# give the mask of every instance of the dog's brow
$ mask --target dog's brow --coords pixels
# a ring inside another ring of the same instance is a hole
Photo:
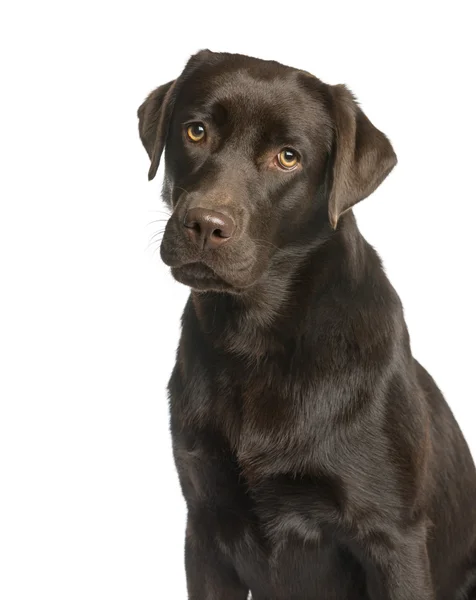
[[[211,114],[203,109],[195,109],[191,108],[186,110],[181,117],[181,121],[184,125],[193,121],[207,121],[211,120]]]

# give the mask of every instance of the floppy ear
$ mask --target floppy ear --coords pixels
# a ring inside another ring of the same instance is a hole
[[[156,175],[160,160],[164,147],[168,129],[168,125],[172,110],[172,96],[175,84],[175,80],[161,86],[149,94],[149,95],[138,110],[139,126],[139,132],[141,140],[151,160],[151,164],[148,175],[149,180],[152,180]]]
[[[397,162],[397,157],[387,137],[373,125],[360,108],[349,90],[343,85],[330,86],[335,130],[334,159],[332,177],[332,185],[329,198],[329,217],[331,225],[335,230],[340,216],[354,205],[368,196],[375,190],[390,172]]]

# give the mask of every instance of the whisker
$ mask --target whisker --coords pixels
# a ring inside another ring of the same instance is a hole
[[[171,213],[166,211],[160,210],[150,210],[147,212],[152,213],[159,213],[166,216],[170,218],[171,214]]]
[[[152,221],[147,224],[146,226],[149,226],[156,223],[163,222],[168,222],[168,219],[158,219],[153,221]]]
[[[155,255],[158,249],[159,251],[160,249],[160,245],[158,245],[155,249],[152,254],[152,257],[155,257]]]
[[[156,238],[164,234],[165,230],[161,230],[156,232],[151,236],[150,240],[152,241]]]
[[[259,238],[255,239],[251,238],[251,242],[252,241],[256,243],[262,242],[264,244],[269,246],[267,247],[272,247],[278,250],[280,250],[280,248],[271,242],[267,241],[268,240],[258,239]],[[264,247],[263,245],[262,247]]]
[[[188,195],[189,195],[189,192],[185,189],[179,186],[175,186],[175,188],[180,190],[184,192]]]
[[[151,237],[147,246],[146,249],[147,250],[153,245],[156,243],[160,245],[161,239],[162,234],[163,236],[164,231],[160,231],[158,232],[157,232]]]

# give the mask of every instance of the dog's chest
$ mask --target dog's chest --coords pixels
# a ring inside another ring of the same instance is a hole
[[[321,436],[321,426],[316,413],[308,408],[317,402],[314,388],[294,374],[280,372],[278,368],[261,375],[257,374],[245,380],[239,389],[239,394],[237,403],[240,407],[240,424],[239,437],[233,447],[243,473],[249,481],[284,473],[294,474],[312,467],[318,460],[317,454]]]
[[[267,591],[269,597],[276,597],[276,589],[285,589],[288,583],[302,577],[303,564],[308,564],[312,579],[303,583],[302,598],[307,598],[306,591],[312,589],[314,598],[324,587],[332,592],[338,584],[343,586],[341,598],[352,598],[348,575],[351,565],[335,542],[322,536],[322,528],[339,519],[339,506],[343,492],[340,482],[327,474],[316,471],[318,444],[314,436],[316,429],[311,419],[304,420],[298,403],[308,391],[282,376],[276,376],[274,380],[258,376],[241,376],[224,368],[216,379],[209,379],[200,403],[194,404],[193,394],[186,400],[193,409],[188,414],[187,427],[190,433],[186,438],[176,430],[175,435],[175,456],[187,503],[194,514],[212,514],[215,542],[223,553],[235,564],[240,576],[250,587],[271,586]],[[313,477],[300,475],[307,465],[315,467]],[[323,566],[316,577],[317,562]]]
[[[319,427],[314,421],[311,415],[302,413],[302,407],[310,390],[280,372],[263,375],[257,370],[251,374],[238,370],[223,368],[215,378],[209,378],[205,393],[198,400],[190,387],[190,397],[185,400],[187,407],[186,420],[191,434],[188,444],[189,457],[182,453],[182,457],[188,464],[187,468],[197,489],[204,487],[200,483],[205,478],[216,479],[215,470],[220,472],[220,480],[226,472],[229,487],[235,479],[234,485],[245,484],[248,489],[252,488],[257,480],[285,474],[292,476],[315,467],[319,450]],[[211,486],[217,494],[221,491]]]
[[[298,462],[300,468],[305,467],[308,458],[310,463],[316,458],[315,453],[322,437],[322,421],[317,413],[319,386],[302,375],[299,371],[268,363],[260,367],[248,368],[237,362],[232,366],[226,364],[217,366],[213,373],[208,372],[197,396],[197,386],[187,385],[183,404],[186,408],[179,417],[192,427],[215,432],[220,444],[226,445],[235,458],[245,478],[255,476],[258,470],[272,470],[296,472]]]

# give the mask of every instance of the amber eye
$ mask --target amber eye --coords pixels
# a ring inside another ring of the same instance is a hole
[[[297,165],[299,161],[299,157],[296,151],[295,151],[290,148],[284,148],[278,155],[278,161],[281,167],[285,169],[293,169]]]
[[[187,135],[190,140],[194,142],[198,142],[202,141],[205,137],[205,129],[202,123],[196,122],[188,125],[187,130]]]

